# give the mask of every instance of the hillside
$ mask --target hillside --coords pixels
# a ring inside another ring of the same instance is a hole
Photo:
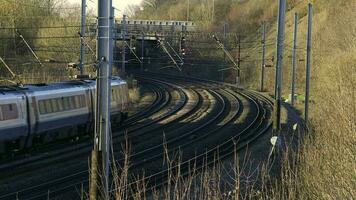
[[[337,1],[333,0],[312,0],[314,8],[313,24],[311,97],[313,101],[310,107],[313,127],[302,146],[297,168],[293,170],[289,168],[285,169],[283,187],[272,189],[275,199],[288,197],[294,199],[352,199],[356,197],[355,167],[356,119],[356,104],[355,100],[356,78],[356,2],[352,0]],[[255,41],[255,48],[250,49],[246,54],[257,62],[250,62],[242,63],[243,72],[247,73],[247,82],[245,86],[256,90],[259,85],[261,59],[260,44],[261,40],[255,35],[261,35],[260,23],[267,20],[268,26],[267,41],[273,41],[267,47],[267,63],[273,65],[271,59],[275,54],[276,20],[278,5],[278,0],[243,0],[239,1],[227,0],[216,0],[214,7],[212,1],[200,0],[190,0],[189,7],[187,1],[173,0],[152,0],[150,4],[145,5],[144,10],[137,14],[137,18],[194,20],[198,22],[206,29],[213,31],[219,30],[225,20],[229,25],[230,31],[246,34],[245,41]],[[283,92],[285,97],[289,94],[290,86],[291,55],[293,36],[293,20],[295,11],[299,14],[298,49],[297,56],[299,61],[297,65],[297,92],[303,95],[305,82],[305,56],[306,48],[307,4],[311,1],[303,0],[288,0],[286,19],[286,31],[283,70]],[[268,68],[266,73],[267,91],[272,93],[274,86],[274,68]],[[302,111],[303,106],[301,102],[296,106]]]

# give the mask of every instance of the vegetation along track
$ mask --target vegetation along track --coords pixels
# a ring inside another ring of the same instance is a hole
[[[179,151],[181,155],[180,159],[182,162],[180,166],[183,175],[188,173],[188,169],[193,164],[198,168],[213,161],[218,150],[220,159],[231,155],[235,147],[239,150],[268,130],[271,124],[270,117],[271,103],[269,99],[257,93],[238,89],[217,83],[198,80],[160,76],[149,76],[155,78],[146,78],[146,76],[138,75],[138,80],[157,89],[155,93],[156,98],[153,104],[142,111],[137,113],[126,121],[123,129],[113,132],[114,154],[121,165],[125,162],[121,144],[127,139],[130,144],[131,151],[129,155],[131,173],[140,173],[144,169],[146,175],[145,179],[149,179],[153,186],[158,186],[165,183],[165,178],[169,170],[176,170],[176,166],[162,166],[165,146],[170,157]],[[29,162],[29,167],[16,174],[1,181],[2,186],[6,180],[9,186],[13,181],[32,176],[34,180],[23,181],[15,186],[0,190],[0,199],[12,199],[17,195],[22,199],[41,199],[46,198],[48,194],[53,197],[65,194],[79,197],[81,183],[87,186],[88,168],[87,160],[91,145],[86,143],[86,148],[81,148],[83,153],[78,154],[79,150],[74,153],[70,151],[52,157],[48,159]],[[41,173],[42,170],[53,172],[46,174],[46,178],[35,178],[37,173]],[[38,169],[30,166],[39,166],[44,162],[49,166],[43,169]],[[136,184],[133,180],[128,184]],[[59,159],[62,155],[66,159]],[[33,181],[38,182],[33,185]]]

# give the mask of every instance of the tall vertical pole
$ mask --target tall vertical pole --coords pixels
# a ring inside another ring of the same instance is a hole
[[[144,28],[142,25],[142,29],[141,33],[142,37],[141,44],[141,71],[145,70],[144,69],[144,42],[145,36],[144,32]]]
[[[190,0],[187,0],[187,21],[189,21],[190,15],[189,17],[190,13]]]
[[[241,71],[240,73],[241,68],[240,63],[241,65],[241,38],[242,37],[238,36],[238,46],[237,61],[238,68],[237,73],[237,77],[236,84],[239,85],[240,83],[240,79]]]
[[[214,19],[215,15],[214,17],[215,13],[215,0],[212,0],[212,23],[214,23]]]
[[[110,78],[112,74],[112,68],[114,64],[114,49],[116,46],[116,39],[114,37],[114,33],[116,29],[115,28],[115,8],[113,7],[111,7],[110,17],[110,21],[111,25],[109,35],[109,50],[111,51],[110,56],[109,65],[110,63]]]
[[[224,42],[223,40],[224,44],[224,47],[227,48],[227,40],[226,42],[227,38],[227,24],[225,21],[223,29],[224,34],[223,32],[224,36]],[[226,55],[227,54],[223,53],[224,57],[224,61],[226,62]]]
[[[122,74],[125,75],[126,71],[126,64],[125,66],[126,58],[126,32],[127,32],[126,27],[126,15],[123,15],[123,30],[122,34],[123,38],[123,42],[122,57]]]
[[[97,50],[97,57],[98,63],[96,87],[95,117],[94,147],[92,154],[90,189],[90,199],[109,199],[109,172],[110,142],[110,115],[111,83],[111,66],[113,57],[112,44],[112,38],[113,34],[112,29],[112,0],[102,0],[98,2]]]
[[[275,96],[274,111],[274,115],[273,128],[274,134],[279,134],[281,127],[281,95],[282,89],[281,91],[282,79],[282,71],[283,57],[284,43],[285,21],[285,16],[286,0],[280,0],[279,3],[279,9],[277,39],[277,63],[276,67],[275,88]]]
[[[294,95],[295,97],[295,83],[296,65],[296,56],[297,42],[298,24],[298,15],[299,14],[295,13],[294,20],[294,26],[293,45],[292,62],[292,70],[291,87],[291,105],[294,105],[295,100]]]
[[[86,19],[86,0],[82,0],[81,11],[81,36],[80,55],[80,64],[79,62],[80,68],[80,73],[82,76],[85,72],[84,71],[84,64],[85,48],[84,37],[85,33]]]
[[[13,46],[15,58],[17,57],[16,38],[16,27],[17,29],[16,22],[16,17],[14,16],[17,16],[17,0],[14,0],[13,11],[12,22],[13,20],[13,28],[12,32],[13,36]]]
[[[266,44],[265,42],[266,38],[266,23],[267,22],[263,21],[262,28],[262,59],[261,72],[260,87],[260,91],[263,92],[264,90],[264,85],[265,69],[265,60]]]
[[[308,8],[308,25],[307,42],[307,46],[306,65],[306,80],[305,99],[305,116],[306,128],[308,128],[309,122],[309,118],[308,114],[309,110],[309,91],[310,77],[311,59],[311,50],[312,46],[311,42],[312,36],[312,22],[313,12],[312,5],[313,4],[309,3]]]

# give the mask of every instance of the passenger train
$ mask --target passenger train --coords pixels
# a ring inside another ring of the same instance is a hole
[[[27,85],[23,87],[10,87],[6,86],[0,87],[0,154],[5,154],[17,150],[22,150],[36,146],[50,143],[58,140],[70,138],[78,138],[93,132],[94,126],[94,120],[96,80],[76,80],[58,83]],[[111,81],[112,90],[111,97],[111,118],[112,126],[115,126],[122,122],[126,116],[129,100],[127,83],[118,77],[113,77]]]
[[[154,31],[179,31],[177,32],[184,31],[196,31],[197,29],[197,25],[195,22],[189,21],[174,21],[152,20],[141,20],[127,19],[125,22],[127,29],[127,31],[140,31],[144,30],[145,32]],[[119,34],[123,29],[123,26],[124,22],[121,18],[116,20],[118,30]]]

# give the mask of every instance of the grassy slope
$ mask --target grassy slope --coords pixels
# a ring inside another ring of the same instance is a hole
[[[313,29],[313,56],[311,90],[312,99],[316,102],[311,104],[311,114],[314,130],[306,140],[299,156],[300,162],[299,166],[292,172],[286,168],[285,173],[289,178],[285,177],[284,186],[273,192],[276,198],[311,199],[351,199],[356,197],[356,175],[355,160],[356,150],[355,145],[356,141],[355,118],[356,104],[355,100],[356,74],[356,3],[352,0],[339,1],[335,0],[311,0],[314,6]],[[267,40],[275,42],[276,32],[276,14],[278,7],[277,1],[267,0],[251,0],[232,4],[225,16],[235,30],[243,30],[247,32],[258,31],[260,20],[266,20],[269,24]],[[286,45],[284,58],[283,77],[283,92],[286,96],[290,89],[290,83],[291,54],[293,30],[293,19],[295,11],[299,13],[298,52],[298,59],[305,59],[307,16],[307,0],[290,0],[288,4],[286,23],[286,36],[285,41]],[[249,87],[257,89],[259,82],[259,62],[243,65],[250,70]],[[304,93],[305,62],[300,60],[297,67],[297,93]],[[164,10],[173,10],[178,7],[180,12],[169,14],[173,16],[185,15],[184,2],[178,1],[170,7],[164,4]],[[274,69],[269,68],[266,75],[268,91],[273,91],[274,83]],[[275,55],[275,45],[267,46],[267,59]],[[261,55],[258,48],[249,52],[251,58],[259,59]],[[246,38],[250,41],[257,38]],[[258,47],[260,41],[256,41]],[[302,108],[302,104],[297,106]],[[156,12],[158,16],[160,12]]]

